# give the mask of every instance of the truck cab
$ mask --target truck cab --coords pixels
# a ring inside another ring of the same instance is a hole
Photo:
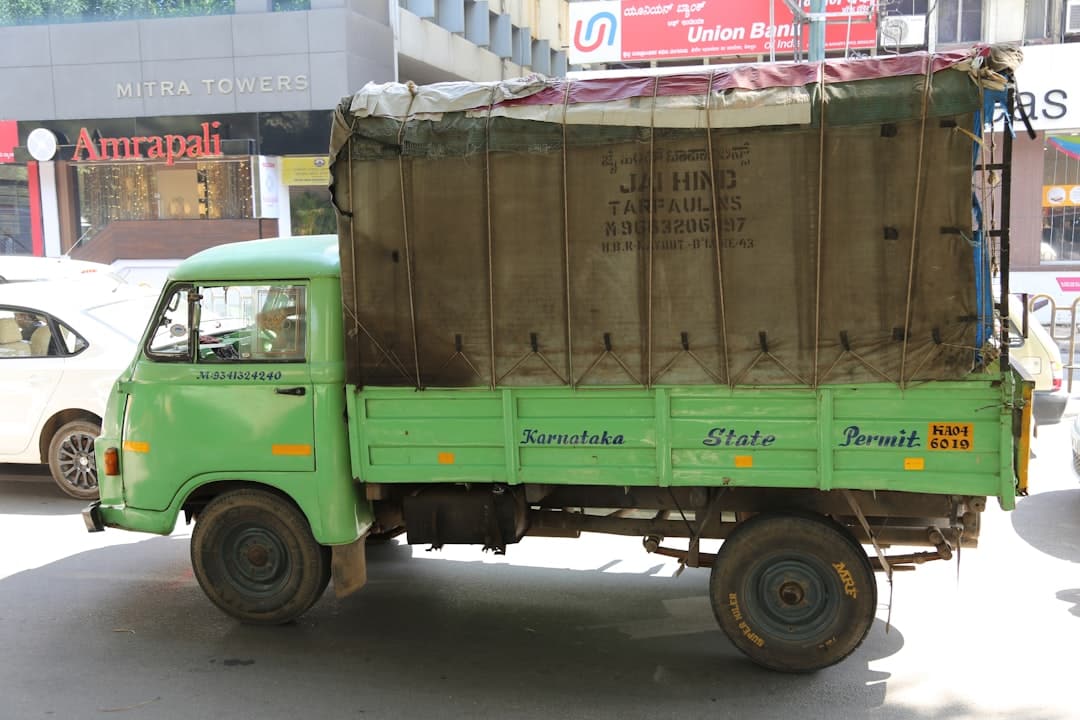
[[[197,516],[221,496],[256,486],[297,507],[319,547],[354,543],[368,527],[367,502],[356,494],[349,469],[346,433],[340,287],[336,238],[330,235],[226,245],[204,252],[177,268],[166,285],[135,357],[112,389],[99,447],[101,503],[94,516],[103,527],[121,522],[133,530],[170,533],[180,512]]]

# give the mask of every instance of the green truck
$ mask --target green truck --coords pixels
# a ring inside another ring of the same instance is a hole
[[[320,598],[332,577],[339,596],[366,582],[365,545],[403,534],[412,545],[474,544],[501,553],[526,536],[573,537],[593,531],[641,537],[646,550],[678,558],[687,568],[711,567],[710,595],[717,621],[734,645],[760,665],[783,671],[812,671],[838,662],[859,647],[877,612],[878,577],[975,546],[987,497],[1009,510],[1026,487],[1031,387],[1009,366],[992,275],[1007,270],[1008,229],[981,217],[991,171],[1008,183],[1007,152],[978,136],[994,106],[1007,104],[1018,53],[1007,47],[801,65],[724,66],[680,75],[565,80],[534,77],[488,84],[370,85],[341,103],[334,116],[331,146],[332,199],[338,212],[338,235],[260,240],[212,248],[185,261],[171,274],[136,356],[116,383],[96,446],[101,498],[83,513],[88,526],[168,534],[182,512],[193,525],[191,555],[195,577],[214,605],[245,623],[274,624],[295,620]]]

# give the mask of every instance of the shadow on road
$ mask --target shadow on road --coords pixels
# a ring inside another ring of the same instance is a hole
[[[0,506],[5,514],[55,516],[79,513],[89,502],[68,497],[57,487],[50,477],[46,476],[46,482],[33,479],[14,479],[7,477],[0,479]]]
[[[430,715],[445,718],[554,718],[721,717],[835,717],[866,717],[884,704],[889,674],[870,670],[870,663],[898,652],[904,644],[902,632],[877,621],[863,645],[841,665],[810,675],[784,675],[760,669],[734,649],[715,624],[707,598],[708,572],[689,570],[677,579],[640,574],[539,568],[414,558],[410,546],[394,544],[372,548],[368,587],[341,601],[330,591],[300,621],[280,627],[246,627],[224,616],[207,601],[190,573],[187,537],[157,537],[138,542],[91,550],[0,580],[0,646],[32,648],[36,662],[20,662],[0,675],[0,694],[16,699],[13,716],[82,717],[151,703],[153,718],[230,717],[292,718],[302,716],[394,718]],[[64,678],[62,693],[27,694],[45,674]]]
[[[1015,510],[1011,514],[1011,521],[1017,535],[1037,550],[1057,558],[1080,563],[1080,543],[1076,542],[1080,535],[1080,488],[1039,493],[1020,499]]]
[[[1057,599],[1073,605],[1068,611],[1074,615],[1080,617],[1080,588],[1073,588],[1060,591],[1056,595]]]

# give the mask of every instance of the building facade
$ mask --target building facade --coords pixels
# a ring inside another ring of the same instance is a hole
[[[1017,132],[1013,155],[1014,173],[1011,232],[1013,244],[1011,289],[1017,292],[1049,295],[1059,308],[1072,306],[1080,297],[1080,78],[1074,69],[1080,66],[1080,42],[1026,47],[1024,62],[1019,71],[1020,103],[1035,133],[1035,138],[1029,137],[1020,121],[1013,124]]]
[[[308,234],[334,230],[334,217],[328,201],[327,151],[332,110],[340,100],[369,82],[403,81],[494,80],[535,72],[560,73],[567,69],[561,40],[564,6],[561,0],[401,0],[233,0],[221,2],[221,14],[159,18],[8,18],[0,38],[0,253],[65,255],[140,268],[173,262],[214,243],[291,233]]]

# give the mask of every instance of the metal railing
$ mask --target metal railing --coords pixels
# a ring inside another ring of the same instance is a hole
[[[1052,338],[1062,351],[1068,353],[1063,366],[1066,377],[1066,391],[1071,393],[1075,371],[1080,369],[1080,365],[1076,361],[1076,354],[1078,347],[1078,321],[1080,321],[1080,296],[1068,306],[1059,307],[1052,296],[1045,294],[1036,294],[1028,298],[1028,311],[1033,314],[1037,307],[1041,309],[1048,307],[1050,315],[1050,323],[1045,325]],[[1036,301],[1046,300],[1045,306]]]

